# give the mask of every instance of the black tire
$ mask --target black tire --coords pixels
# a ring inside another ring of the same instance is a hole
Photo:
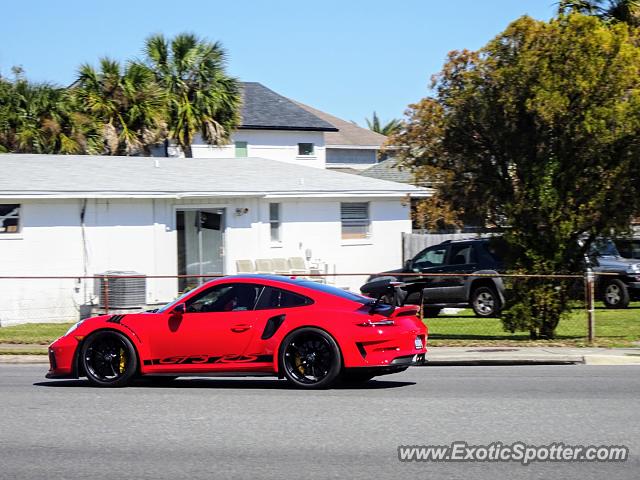
[[[429,307],[425,306],[424,308],[423,306],[423,317],[426,318],[433,318],[438,316],[442,309],[443,308],[435,307]]]
[[[80,360],[85,374],[91,385],[102,387],[121,387],[126,386],[137,372],[138,362],[136,351],[131,341],[123,334],[113,331],[103,330],[92,334],[83,342]]]
[[[343,371],[340,380],[342,384],[349,385],[360,385],[365,383],[377,376],[375,373],[367,372],[359,372],[357,368]]]
[[[606,308],[615,309],[627,308],[630,302],[630,295],[627,286],[620,279],[612,279],[610,280],[606,280],[602,288],[603,302]]]
[[[281,372],[288,381],[297,387],[308,389],[321,389],[330,387],[337,379],[342,369],[342,362],[340,350],[333,337],[321,329],[310,327],[305,327],[287,334],[281,345],[279,352],[279,363]]]
[[[495,289],[487,286],[481,286],[474,289],[471,294],[470,303],[473,310],[476,316],[484,318],[495,317],[500,313],[501,305],[500,299]]]

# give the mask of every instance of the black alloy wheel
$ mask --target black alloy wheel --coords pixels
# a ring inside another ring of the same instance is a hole
[[[84,371],[89,381],[95,386],[108,387],[118,387],[125,386],[136,373],[138,364],[135,348],[129,339],[121,333],[113,331],[98,331],[87,338],[82,345],[81,360]]]
[[[340,351],[334,339],[326,332],[317,328],[305,327],[289,334],[283,341],[280,351],[280,364],[284,375],[291,383],[300,388],[317,389],[329,387],[339,376],[341,369],[341,356]]]

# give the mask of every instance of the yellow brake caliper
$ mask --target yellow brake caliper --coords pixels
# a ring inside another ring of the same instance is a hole
[[[301,357],[299,353],[297,353],[295,357],[295,365],[297,370],[303,375],[305,374],[304,366],[302,364]]]
[[[119,373],[123,373],[125,369],[126,365],[126,359],[124,350],[121,347],[120,351],[119,368]]]

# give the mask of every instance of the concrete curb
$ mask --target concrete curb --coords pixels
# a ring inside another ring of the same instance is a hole
[[[49,361],[47,355],[15,355],[8,354],[4,355],[0,355],[0,364],[43,364],[48,365]]]

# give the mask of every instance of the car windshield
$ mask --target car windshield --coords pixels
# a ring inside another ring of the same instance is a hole
[[[184,292],[183,292],[180,296],[171,302],[164,306],[158,309],[155,313],[161,313],[170,310],[176,305],[177,305],[182,302],[183,299],[189,294],[193,292],[193,290],[188,290]]]
[[[592,245],[590,250],[592,255],[605,256],[612,256],[616,257],[620,255],[615,245],[611,240],[607,239],[603,239],[599,240],[596,240]]]

